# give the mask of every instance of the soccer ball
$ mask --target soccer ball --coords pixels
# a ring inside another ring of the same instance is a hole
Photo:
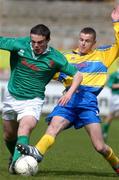
[[[21,175],[24,176],[32,176],[36,175],[36,174],[38,171],[38,162],[35,160],[36,159],[31,156],[26,155],[22,155],[15,163],[15,169],[16,173]]]

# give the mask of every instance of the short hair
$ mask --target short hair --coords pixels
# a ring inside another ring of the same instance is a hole
[[[39,24],[33,27],[32,28],[30,32],[30,34],[33,34],[45,36],[48,41],[50,38],[50,33],[51,35],[49,28],[43,24]]]
[[[87,27],[83,28],[80,32],[81,33],[88,34],[92,34],[94,38],[95,41],[96,37],[96,32],[93,28],[89,27]]]

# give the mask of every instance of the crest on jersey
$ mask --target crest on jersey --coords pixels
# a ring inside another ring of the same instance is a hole
[[[50,67],[53,67],[55,63],[54,62],[53,60],[50,60]]]

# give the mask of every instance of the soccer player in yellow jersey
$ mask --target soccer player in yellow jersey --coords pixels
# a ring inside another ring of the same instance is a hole
[[[35,146],[36,147],[22,144],[17,145],[18,150],[23,154],[30,155],[37,159],[38,162],[40,162],[46,152],[54,143],[58,134],[68,127],[73,126],[78,129],[84,126],[89,136],[96,151],[104,157],[109,163],[117,174],[119,174],[119,159],[114,153],[112,148],[104,142],[101,129],[100,122],[99,112],[97,100],[97,96],[103,88],[106,82],[107,76],[107,71],[110,66],[118,56],[119,52],[119,5],[113,9],[111,15],[114,27],[115,35],[115,43],[109,46],[103,46],[100,48],[95,48],[96,38],[96,33],[94,29],[87,27],[81,30],[79,37],[79,44],[78,48],[74,51],[70,52],[65,55],[69,62],[78,68],[83,74],[83,80],[81,84],[76,92],[72,97],[70,101],[64,107],[60,102],[48,116],[47,119],[50,123],[44,135]],[[66,87],[66,93],[69,88],[72,80],[66,74],[60,73],[54,77],[59,79],[59,81],[63,82]]]

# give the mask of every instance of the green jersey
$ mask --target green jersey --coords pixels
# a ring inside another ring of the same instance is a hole
[[[119,95],[119,89],[114,89],[112,88],[113,84],[119,84],[119,71],[115,71],[117,72],[112,73],[109,78],[107,84],[109,88],[110,86],[112,93],[112,94],[116,94]]]
[[[10,51],[10,62],[11,72],[8,87],[9,92],[17,99],[19,100],[32,99],[36,97],[41,97],[39,98],[44,99],[45,94],[44,96],[46,86],[53,77],[56,72],[63,72],[67,74],[68,75],[72,76],[77,72],[77,68],[70,64],[68,62],[64,56],[57,50],[51,47],[48,47],[44,53],[40,55],[35,55],[32,49],[30,37],[12,38],[4,37],[0,37],[0,49],[2,49]]]

